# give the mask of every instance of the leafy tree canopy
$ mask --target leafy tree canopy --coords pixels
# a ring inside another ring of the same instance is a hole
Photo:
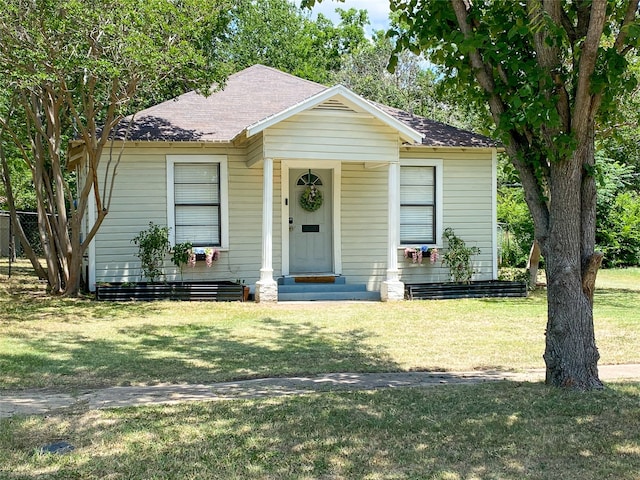
[[[15,153],[31,172],[47,266],[46,271],[32,252],[26,251],[38,273],[47,280],[53,293],[74,294],[78,289],[82,256],[108,212],[118,160],[117,154],[111,158],[104,177],[100,177],[98,166],[111,131],[127,113],[159,97],[163,99],[190,88],[209,89],[213,81],[222,81],[229,68],[217,60],[215,54],[228,22],[228,0],[149,0],[142,2],[135,0],[0,0],[0,91],[4,95],[0,104],[0,139],[4,145],[12,143],[15,149],[2,148],[3,176],[9,204],[14,209],[12,190],[12,170],[8,165],[17,157],[6,155]],[[74,157],[79,168],[75,171],[85,179],[79,192],[71,188],[68,175],[67,146],[72,137],[83,142],[83,150]],[[91,194],[97,207],[97,221],[81,236],[81,227]]]
[[[395,68],[390,72],[387,67],[394,50],[394,44],[384,31],[376,31],[371,40],[364,44],[356,51],[344,57],[340,71],[332,75],[332,82],[341,83],[365,98],[425,117],[474,131],[487,133],[491,125],[487,117],[488,113],[485,107],[478,108],[469,102],[459,102],[455,92],[447,88],[438,75],[428,64],[422,55],[416,55],[406,50],[399,54]]]
[[[306,10],[297,7],[288,0],[260,0],[254,1],[244,0],[238,2],[230,13],[232,18],[231,29],[226,42],[223,55],[227,57],[237,71],[258,63],[273,67],[306,79],[323,83],[328,83],[330,72],[340,69],[343,55],[355,51],[366,42],[364,28],[369,22],[366,11],[353,9],[346,10],[338,8],[341,20],[336,26],[328,18],[320,14],[316,20],[312,20]]]

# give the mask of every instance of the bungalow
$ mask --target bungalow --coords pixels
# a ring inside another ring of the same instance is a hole
[[[257,302],[269,302],[298,298],[365,298],[389,301],[404,299],[404,283],[449,281],[449,270],[438,260],[425,257],[420,263],[404,256],[405,248],[446,249],[442,231],[449,227],[469,244],[481,250],[474,258],[474,280],[497,279],[496,186],[496,145],[491,139],[366,100],[340,84],[329,88],[258,64],[230,76],[224,89],[205,97],[193,91],[137,113],[124,148],[109,213],[89,249],[86,269],[91,290],[99,282],[134,282],[142,280],[140,265],[132,239],[151,222],[170,227],[171,244],[189,241],[196,247],[218,249],[218,259],[210,268],[204,261],[184,270],[184,280],[245,280],[251,287]],[[180,273],[168,260],[165,267],[166,280],[180,280]],[[89,211],[89,223],[95,214],[95,206]],[[125,141],[122,134],[115,135],[118,142]]]

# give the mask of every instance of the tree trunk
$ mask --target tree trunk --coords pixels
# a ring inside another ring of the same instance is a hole
[[[591,246],[588,252],[583,251],[584,246],[594,244],[584,241],[583,236],[595,235],[595,222],[590,221],[595,215],[595,207],[587,207],[590,211],[585,212],[581,186],[583,182],[583,165],[588,164],[590,148],[584,144],[578,147],[571,159],[552,162],[551,171],[549,221],[549,235],[542,248],[547,267],[548,317],[544,358],[546,363],[546,382],[551,385],[586,390],[603,388],[598,376],[597,364],[599,356],[595,341],[593,314],[593,286],[598,256]],[[584,268],[584,258],[596,259],[589,262],[591,268]]]
[[[534,240],[531,248],[529,257],[527,265],[527,269],[529,270],[530,286],[531,289],[537,289],[537,279],[540,259],[541,253],[539,244],[537,240]]]
[[[80,290],[81,277],[82,263],[82,257],[75,252],[74,252],[71,257],[69,262],[70,266],[69,270],[69,274],[66,280],[66,284],[63,293],[64,296],[77,296]]]
[[[47,280],[47,273],[40,263],[35,253],[28,240],[17,215],[9,169],[2,145],[0,143],[0,153],[1,175],[9,208],[10,216],[10,220],[14,234],[18,236],[25,255],[30,261],[36,274],[40,280]],[[12,261],[16,259],[16,251],[15,238],[9,239],[13,244],[11,250]],[[0,132],[0,137],[2,137],[2,132]]]
[[[553,282],[548,284],[548,320],[546,334],[546,346],[544,356],[546,364],[546,383],[553,386],[568,387],[583,390],[599,389],[603,386],[598,376],[597,364],[599,356],[595,341],[592,304],[583,291],[580,275],[572,271],[560,272],[548,273],[547,278],[554,278]],[[567,259],[555,259],[560,263]],[[548,264],[554,263],[549,260]]]

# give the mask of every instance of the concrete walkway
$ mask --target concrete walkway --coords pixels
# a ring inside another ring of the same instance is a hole
[[[210,384],[204,385],[164,384],[149,386],[115,387],[80,392],[76,394],[58,393],[46,390],[34,390],[0,393],[0,419],[16,415],[50,414],[132,406],[168,404],[195,401],[209,401],[296,395],[314,392],[357,390],[369,390],[389,388],[424,387],[452,384],[465,384],[504,380],[523,382],[536,382],[544,380],[544,370],[534,370],[523,373],[493,371],[453,372],[348,373],[337,373],[308,377],[272,378]],[[640,364],[628,365],[599,366],[600,378],[604,381],[624,380],[631,381],[640,381]]]

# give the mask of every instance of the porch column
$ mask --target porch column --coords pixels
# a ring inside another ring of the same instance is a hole
[[[277,302],[278,296],[277,284],[273,277],[273,269],[272,265],[273,253],[272,247],[273,243],[273,158],[264,158],[263,165],[263,204],[262,227],[262,263],[260,271],[260,279],[255,286],[255,298],[256,302]]]
[[[382,283],[381,290],[381,301],[397,301],[404,300],[404,283],[399,280],[398,259],[399,220],[400,212],[400,166],[398,162],[389,163],[388,172],[388,252],[386,280]]]

